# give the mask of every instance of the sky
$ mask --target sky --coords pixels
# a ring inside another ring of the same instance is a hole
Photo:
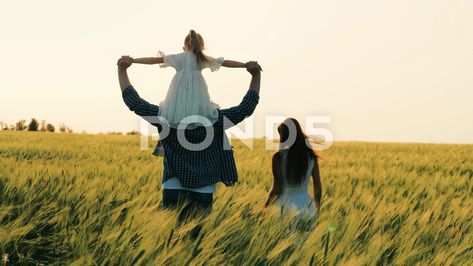
[[[140,130],[140,119],[126,108],[122,100],[117,77],[116,61],[122,54],[137,57],[155,56],[159,50],[169,54],[181,52],[183,40],[190,29],[194,29],[205,38],[207,55],[240,61],[257,60],[263,67],[260,103],[252,118],[256,137],[264,135],[268,116],[294,117],[303,123],[309,116],[329,116],[332,123],[317,126],[331,131],[335,140],[406,142],[473,143],[473,2],[466,0],[407,0],[259,1],[141,1],[105,0],[61,1],[57,0],[31,1],[20,0],[10,1],[0,0],[0,31],[2,58],[0,68],[0,121],[11,123],[33,117],[57,124],[64,122],[78,132],[84,130],[90,133]],[[239,103],[248,88],[250,76],[244,69],[221,69],[216,72],[204,71],[212,100],[225,108]],[[158,104],[164,97],[175,70],[154,65],[132,65],[129,70],[130,81],[144,99]]]

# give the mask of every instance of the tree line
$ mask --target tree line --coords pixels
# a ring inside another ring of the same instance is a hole
[[[14,124],[10,124],[0,121],[0,130],[21,131],[31,131],[52,132],[56,132],[56,128],[53,124],[49,123],[44,120],[39,121],[33,117],[28,124],[25,119],[21,119]],[[58,127],[58,132],[69,133],[73,133],[73,129],[62,123]]]
[[[51,132],[74,133],[72,128],[67,126],[65,123],[60,123],[57,129],[53,124],[49,123],[44,120],[39,121],[33,117],[28,124],[25,119],[21,119],[17,122],[13,124],[9,124],[2,121],[0,121],[0,130],[19,131],[30,131]],[[105,134],[116,135],[140,135],[139,131],[134,130],[129,132],[125,133],[117,131],[106,132]],[[84,130],[80,133],[86,133]],[[103,132],[99,134],[104,134]]]

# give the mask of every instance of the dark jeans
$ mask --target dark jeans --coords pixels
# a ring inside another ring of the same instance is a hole
[[[186,190],[174,189],[163,189],[163,201],[162,199],[163,208],[169,208],[176,209],[183,205],[182,210],[179,215],[179,222],[184,222],[195,217],[199,214],[207,215],[211,212],[213,201],[213,193],[200,193]]]

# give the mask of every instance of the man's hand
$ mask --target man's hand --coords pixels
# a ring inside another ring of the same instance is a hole
[[[251,61],[246,63],[245,62],[245,66],[248,72],[252,75],[259,74],[262,70],[261,66],[255,61]]]
[[[133,58],[127,55],[126,56],[122,56],[118,61],[117,64],[119,68],[120,69],[125,70],[130,66],[131,66],[133,62]]]
[[[129,56],[122,56],[118,61],[117,63],[118,67],[118,74],[120,87],[122,91],[126,89],[127,87],[131,85],[126,71],[128,67],[132,65],[134,59]]]
[[[249,90],[252,91],[259,93],[260,89],[260,85],[261,75],[260,73],[262,70],[261,66],[255,61],[250,61],[245,64],[247,70],[252,76],[251,83],[250,81],[250,86]]]

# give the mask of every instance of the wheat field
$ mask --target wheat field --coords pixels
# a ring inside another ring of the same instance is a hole
[[[200,221],[196,220],[182,226],[176,226],[177,212],[160,210],[162,159],[139,149],[139,136],[69,134],[2,131],[0,135],[0,248],[1,264],[13,265],[223,265],[467,265],[473,262],[473,145],[398,144],[349,142],[337,143],[322,153],[320,163],[323,188],[322,206],[314,230],[306,231],[292,226],[294,219],[291,215],[280,216],[277,209],[264,209],[264,202],[272,184],[271,165],[272,151],[265,151],[263,140],[256,140],[252,151],[239,142],[233,142],[241,182],[234,187],[217,186],[212,214],[204,219],[202,232],[197,240],[189,239],[188,232]]]

